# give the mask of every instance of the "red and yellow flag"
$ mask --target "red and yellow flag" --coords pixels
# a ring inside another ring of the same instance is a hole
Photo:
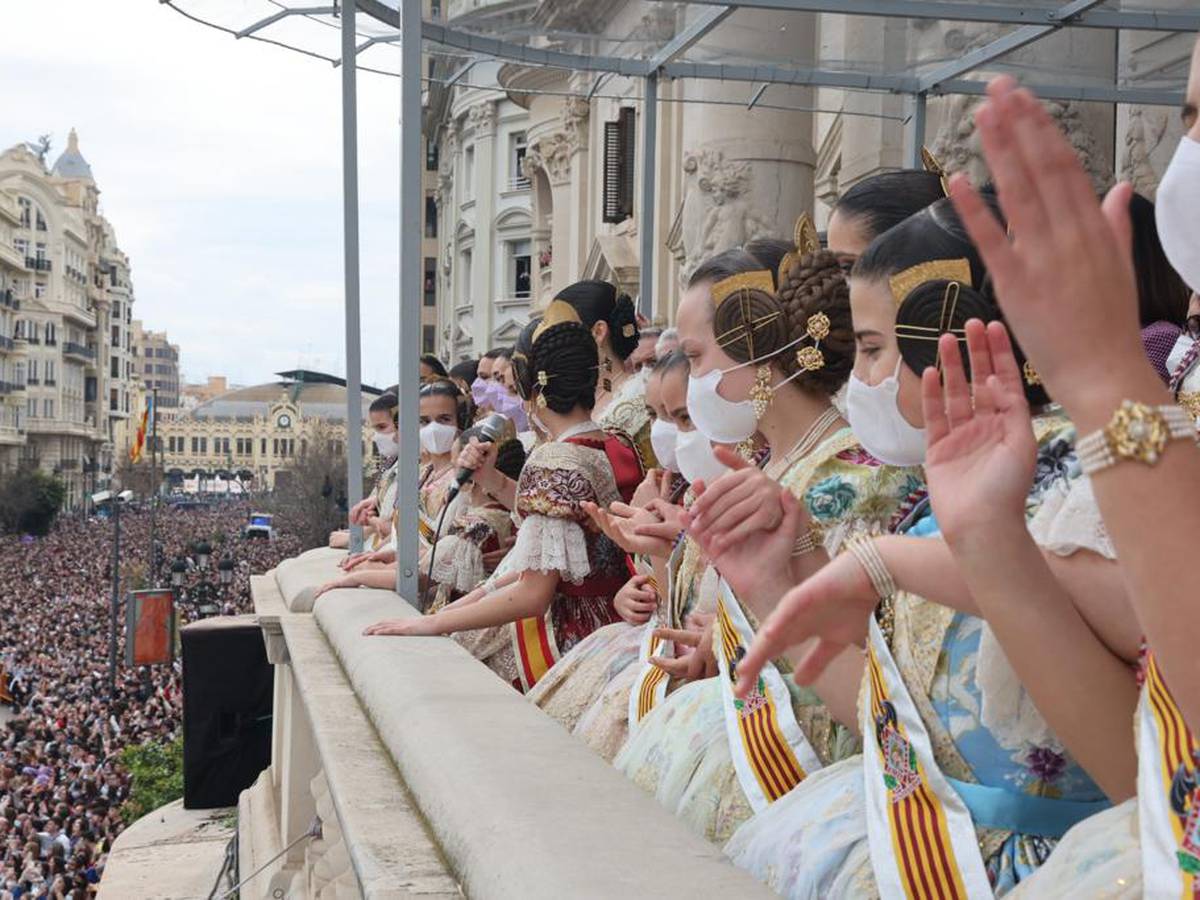
[[[149,426],[150,419],[153,409],[153,398],[149,397],[139,423],[134,443],[130,451],[130,458],[132,463],[136,463],[140,461],[145,444]]]

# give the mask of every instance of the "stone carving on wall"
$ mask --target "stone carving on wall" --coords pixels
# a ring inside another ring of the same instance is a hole
[[[495,103],[489,101],[480,103],[470,108],[467,117],[468,127],[473,130],[476,136],[486,136],[494,133],[497,122],[497,108]]]
[[[588,123],[590,115],[590,104],[586,99],[575,96],[565,98],[560,115],[563,130],[571,153],[587,150],[588,136]]]
[[[948,172],[966,172],[975,183],[984,183],[990,180],[983,158],[974,122],[974,110],[981,100],[972,96],[956,95],[945,99],[943,109],[943,125],[929,145],[931,151]],[[1082,120],[1077,104],[1066,101],[1049,100],[1043,102],[1051,116],[1064,131],[1097,189],[1105,191],[1114,181],[1112,170],[1104,164],[1108,155],[1101,150],[1098,142]]]
[[[695,268],[708,257],[756,238],[767,236],[771,233],[771,223],[755,212],[752,197],[753,174],[749,161],[728,159],[722,151],[708,149],[685,154],[684,169],[687,176],[687,185],[682,215],[682,232],[683,260],[680,272],[681,281],[685,283]]]
[[[1121,178],[1130,182],[1138,192],[1151,199],[1155,196],[1161,176],[1169,162],[1176,146],[1167,139],[1175,118],[1173,111],[1132,105],[1129,109],[1120,169]]]
[[[544,171],[552,184],[558,185],[566,183],[570,179],[572,148],[571,141],[564,132],[557,132],[540,138],[528,148],[522,166],[523,175],[532,181],[537,170]]]

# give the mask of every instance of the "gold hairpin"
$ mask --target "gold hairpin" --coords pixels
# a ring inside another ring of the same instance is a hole
[[[770,272],[762,269],[729,277],[714,284],[711,290],[715,307],[736,296],[741,314],[741,322],[737,325],[716,337],[717,345],[723,348],[738,341],[745,340],[747,344],[748,359],[754,360],[757,356],[754,346],[754,333],[782,316],[782,312],[777,310],[755,319],[751,318],[750,295],[752,291],[763,293],[773,298],[775,294],[775,284]]]
[[[633,337],[636,332],[636,326],[632,323],[628,323],[623,326],[622,331],[623,336],[627,338]]]
[[[1031,362],[1026,360],[1022,369],[1024,380],[1028,386],[1038,386],[1042,384],[1042,379]]]
[[[809,215],[805,212],[796,221],[794,226],[793,239],[794,248],[785,255],[778,266],[778,280],[781,285],[794,264],[802,257],[820,250],[820,242],[818,233]]]
[[[949,187],[949,174],[942,165],[927,147],[922,147],[921,154],[924,170],[939,177],[944,196],[949,196],[950,192]]]
[[[969,285],[972,283],[970,262],[966,258],[933,260],[918,264],[889,277],[889,285],[897,307],[918,287],[932,281],[951,281]]]
[[[831,330],[831,322],[828,316],[822,312],[818,312],[809,317],[806,327],[806,337],[814,342],[813,346],[804,346],[797,350],[795,355],[797,363],[801,370],[805,372],[811,372],[819,370],[825,366],[825,358],[820,346],[821,341],[828,337]]]
[[[568,302],[556,299],[549,304],[540,322],[533,332],[531,343],[535,343],[542,334],[553,326],[567,322],[583,323],[577,311]]]

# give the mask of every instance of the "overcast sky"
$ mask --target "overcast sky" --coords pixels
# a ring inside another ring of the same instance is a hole
[[[244,385],[271,380],[275,371],[301,366],[344,374],[344,335],[342,310],[340,72],[327,63],[254,41],[241,41],[189,21],[154,0],[38,0],[32,3],[5,2],[0,13],[0,149],[48,132],[53,136],[52,161],[64,147],[72,126],[100,188],[102,206],[132,264],[136,317],[180,345],[184,377],[193,381],[220,374]],[[364,381],[382,386],[394,383],[397,321],[398,82],[390,77],[359,73],[359,118],[362,256]]]

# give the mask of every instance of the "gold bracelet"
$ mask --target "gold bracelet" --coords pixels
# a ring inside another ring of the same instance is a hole
[[[1177,405],[1152,406],[1146,403],[1124,400],[1106,426],[1079,439],[1075,445],[1083,473],[1091,475],[1124,461],[1135,461],[1151,466],[1156,465],[1169,442],[1180,439],[1196,440],[1195,420]]]
[[[821,533],[815,526],[810,526],[794,541],[791,556],[795,558],[814,552],[823,546],[823,541]]]

